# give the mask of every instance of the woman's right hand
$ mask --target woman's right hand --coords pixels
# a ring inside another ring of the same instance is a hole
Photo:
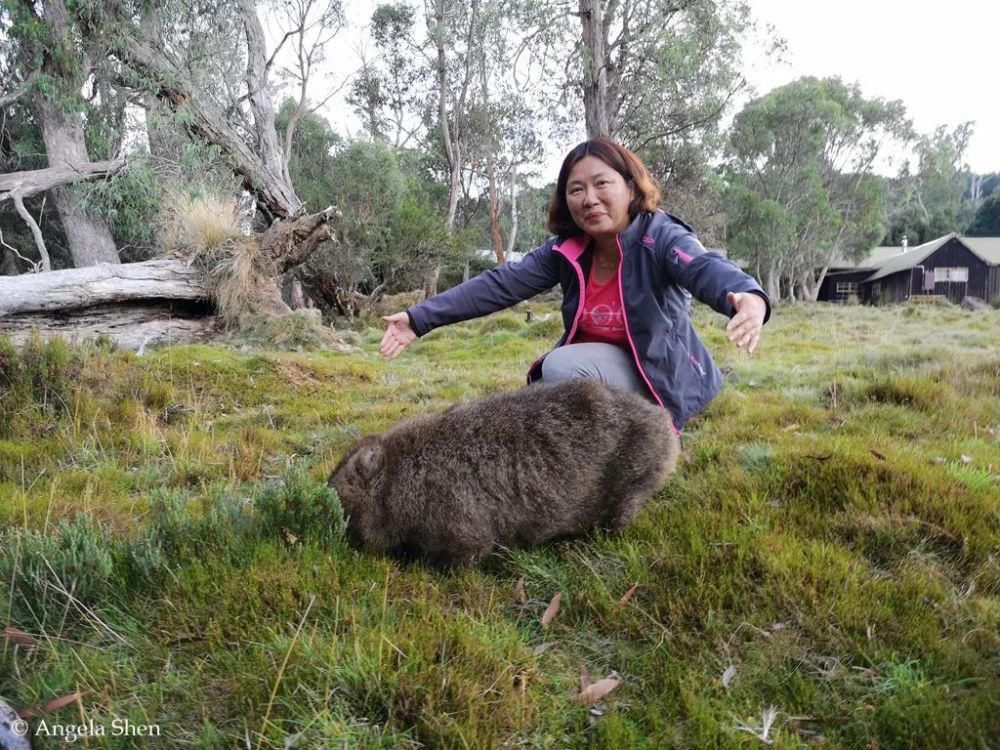
[[[389,324],[380,344],[380,353],[387,358],[394,358],[418,337],[411,327],[406,311],[383,317],[381,319]]]

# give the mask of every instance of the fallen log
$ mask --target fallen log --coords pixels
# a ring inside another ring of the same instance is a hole
[[[109,264],[15,276],[0,276],[0,326],[6,316],[47,311],[79,309],[96,305],[151,299],[206,300],[209,296],[202,270],[178,258],[164,258],[145,262],[115,265]]]
[[[261,235],[241,239],[223,248],[216,256],[201,256],[201,262],[192,262],[179,255],[139,263],[99,265],[14,276],[0,276],[0,333],[21,341],[32,335],[78,340],[104,334],[124,348],[135,349],[164,344],[204,340],[220,333],[222,328],[236,324],[245,312],[261,317],[279,317],[292,313],[279,294],[277,275],[305,261],[321,242],[331,237],[330,222],[341,214],[333,205],[322,212],[275,224]]]
[[[119,348],[143,352],[147,347],[208,341],[219,334],[218,320],[211,314],[211,306],[205,303],[182,303],[161,300],[153,302],[137,302],[96,306],[66,314],[56,313],[31,313],[10,317],[0,317],[0,335],[7,336],[16,344],[22,344],[35,335],[45,341],[57,337],[72,342],[103,336],[112,340]]]

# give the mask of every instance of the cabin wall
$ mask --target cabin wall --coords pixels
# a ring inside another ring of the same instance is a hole
[[[817,301],[834,302],[851,302],[860,300],[862,281],[873,272],[869,269],[861,271],[840,272],[833,274],[828,273],[824,279],[817,297]],[[843,285],[854,284],[854,292],[846,291]]]
[[[926,295],[936,295],[946,297],[952,302],[958,304],[965,296],[974,296],[991,302],[1000,298],[1000,267],[990,266],[981,260],[958,240],[953,238],[924,259],[923,263],[871,282],[863,284],[859,297],[862,302],[878,304],[903,302],[911,297]],[[934,280],[933,289],[924,287],[925,274],[933,274],[935,269],[967,269],[967,280]]]

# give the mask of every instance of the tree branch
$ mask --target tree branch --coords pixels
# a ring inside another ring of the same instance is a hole
[[[9,199],[16,199],[15,194],[24,199],[62,185],[112,175],[119,171],[126,164],[124,159],[110,161],[92,162],[77,164],[65,163],[60,166],[37,170],[0,174],[0,202]]]
[[[34,238],[41,260],[41,267],[43,271],[51,271],[51,261],[39,226],[25,206],[20,191],[15,191],[10,194],[12,198],[18,213],[29,227]]]

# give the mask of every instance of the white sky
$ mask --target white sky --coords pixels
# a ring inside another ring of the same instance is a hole
[[[859,82],[864,95],[903,100],[918,132],[930,133],[939,125],[955,126],[967,120],[975,121],[974,132],[965,158],[973,172],[1000,172],[1000,86],[997,82],[1000,21],[1000,3],[988,0],[951,0],[945,3],[932,3],[925,0],[841,0],[835,3],[816,3],[800,0],[748,0],[758,20],[773,24],[788,43],[787,65],[746,71],[761,94],[804,75],[826,76],[837,75],[847,82]]]
[[[962,121],[975,120],[974,132],[965,159],[973,171],[982,173],[1000,170],[1000,87],[997,83],[1000,19],[1000,4],[993,0],[952,0],[944,4],[918,0],[841,0],[835,3],[817,3],[806,0],[748,0],[757,20],[772,24],[788,43],[784,64],[770,64],[752,50],[747,50],[745,74],[760,94],[807,74],[819,77],[836,75],[849,83],[858,82],[865,96],[902,100],[919,133],[930,133],[940,124],[952,129]],[[367,26],[377,0],[346,0],[349,25],[335,40],[336,53],[330,54],[331,67],[341,74],[357,69],[357,50],[364,45],[362,27]],[[344,136],[358,132],[359,124],[341,98],[336,96],[322,112]],[[574,144],[561,145],[554,161],[556,169],[563,151]],[[316,101],[322,83],[309,93]],[[273,36],[281,33],[271,24],[266,29]],[[416,0],[409,4],[423,8]]]

